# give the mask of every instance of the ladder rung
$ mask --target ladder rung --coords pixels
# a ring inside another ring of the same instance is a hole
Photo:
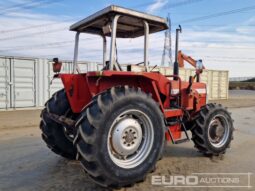
[[[189,137],[186,129],[184,123],[180,123],[183,125],[184,132],[186,136],[186,138],[177,140],[174,140],[170,129],[168,129],[168,133],[171,139],[173,144],[177,144],[186,142],[190,141],[190,138]]]
[[[187,139],[181,139],[174,141],[175,143],[173,144],[178,144],[182,143],[187,142],[190,140],[186,138]]]

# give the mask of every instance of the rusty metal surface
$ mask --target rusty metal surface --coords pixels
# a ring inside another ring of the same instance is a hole
[[[64,116],[60,116],[53,113],[44,112],[43,116],[44,115],[46,115],[51,119],[57,123],[58,123],[66,127],[68,127],[73,128],[75,124],[76,121],[71,119]]]

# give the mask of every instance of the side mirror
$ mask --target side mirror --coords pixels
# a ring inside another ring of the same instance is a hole
[[[59,73],[61,70],[62,66],[62,62],[60,62],[58,58],[53,58],[53,65],[52,63],[53,68],[53,72],[55,73]]]
[[[203,64],[201,59],[197,61],[196,64],[196,69],[198,70],[202,70],[203,68]]]
[[[197,61],[196,62],[196,74],[197,82],[200,82],[200,74],[202,74],[204,67],[201,59]]]

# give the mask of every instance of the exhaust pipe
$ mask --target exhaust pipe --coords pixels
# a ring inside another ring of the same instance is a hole
[[[176,36],[175,51],[175,60],[173,70],[173,74],[177,76],[179,76],[179,70],[178,57],[178,53],[179,47],[178,49],[179,43],[179,33],[183,32],[182,31],[181,25],[178,26],[180,27],[176,29]],[[178,78],[176,77],[174,77],[174,80],[178,80]]]

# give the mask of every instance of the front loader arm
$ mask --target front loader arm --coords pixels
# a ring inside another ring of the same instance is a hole
[[[184,61],[185,61],[187,62],[195,68],[196,68],[196,66],[197,60],[193,59],[192,57],[188,56],[183,53],[181,52],[183,51],[178,51],[178,56],[177,60],[178,58],[179,67],[183,68],[184,66]],[[203,65],[203,69],[205,69],[205,68]]]

